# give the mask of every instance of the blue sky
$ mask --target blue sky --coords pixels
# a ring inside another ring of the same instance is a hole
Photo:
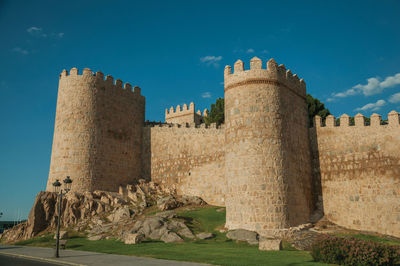
[[[2,220],[16,219],[18,211],[22,218],[26,218],[37,192],[45,189],[49,166],[57,95],[58,75],[64,69],[88,67],[141,87],[146,99],[146,120],[163,120],[164,110],[172,105],[195,102],[197,108],[202,110],[223,95],[223,69],[226,64],[233,65],[237,59],[243,59],[246,68],[252,56],[257,56],[265,62],[272,57],[280,64],[284,64],[306,81],[308,92],[323,101],[336,117],[344,113],[351,115],[360,112],[367,116],[374,112],[379,113],[385,118],[390,110],[400,110],[400,1],[179,1],[0,1],[0,28],[2,33],[0,45],[0,111],[2,116],[0,135],[0,212],[4,213]]]

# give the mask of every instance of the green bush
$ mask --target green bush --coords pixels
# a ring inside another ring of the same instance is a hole
[[[315,242],[312,248],[311,254],[315,261],[319,261],[327,263],[346,265],[400,265],[400,247],[369,241],[352,238],[344,238],[332,236],[325,236]]]

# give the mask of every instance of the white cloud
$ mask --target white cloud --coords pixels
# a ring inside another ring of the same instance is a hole
[[[254,49],[250,48],[245,52],[248,53],[253,53],[256,51]]]
[[[380,84],[381,87],[386,88],[392,87],[396,85],[400,84],[400,73],[395,74],[397,75],[386,77],[386,79],[382,82]]]
[[[27,32],[33,35],[37,34],[42,32],[42,28],[36,27],[34,26],[29,28],[28,27]]]
[[[375,103],[371,103],[367,104],[362,107],[354,109],[357,111],[365,111],[369,110],[376,111],[378,110],[386,104],[385,100],[379,100]]]
[[[400,103],[400,93],[396,93],[392,95],[391,95],[389,99],[389,102],[392,103]]]
[[[358,91],[353,88],[351,89],[350,89],[346,91],[338,93],[333,93],[332,96],[338,98],[343,98],[348,96],[352,96],[358,94]]]
[[[19,53],[25,55],[29,54],[30,53],[26,50],[19,47],[16,47],[11,50],[14,52]]]
[[[352,87],[352,88],[342,92],[337,93],[333,93],[332,96],[334,98],[341,98],[362,94],[366,96],[369,96],[381,93],[385,90],[384,89],[392,87],[397,85],[400,84],[400,73],[394,74],[396,75],[386,77],[383,81],[380,81],[380,79],[375,77],[367,79],[367,84],[358,84]]]
[[[265,49],[261,52],[264,54],[268,54],[269,52],[269,51]]]
[[[50,33],[46,33],[42,28],[33,26],[29,28],[28,27],[27,31],[30,35],[38,37],[46,38],[49,37],[57,39],[60,39],[64,37],[64,33],[63,32],[55,33],[54,32]]]
[[[328,102],[332,102],[335,101],[335,98],[330,97],[329,99],[328,97],[326,101]]]
[[[33,26],[33,27],[28,28],[27,31],[30,35],[35,36],[46,38],[47,38],[48,35],[47,34],[43,32],[42,28],[36,27]]]
[[[201,57],[200,60],[201,62],[206,64],[207,66],[212,65],[216,67],[220,66],[219,65],[219,61],[223,60],[222,59],[222,56],[203,56],[205,57]]]
[[[201,97],[204,98],[211,98],[211,93],[209,92],[205,92],[203,93],[202,93]]]
[[[360,92],[358,93],[362,93],[366,96],[368,96],[378,94],[382,92],[384,88],[381,86],[380,85],[381,82],[376,78],[370,78],[368,79],[367,80],[367,84],[363,85],[362,84],[358,84],[352,88],[355,89],[356,89],[355,93]]]

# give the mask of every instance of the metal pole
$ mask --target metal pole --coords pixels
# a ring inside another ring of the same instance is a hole
[[[61,189],[59,196],[59,201],[58,218],[57,228],[56,237],[56,244],[55,257],[58,258],[59,258],[59,245],[60,227],[60,221],[62,201],[62,191]]]

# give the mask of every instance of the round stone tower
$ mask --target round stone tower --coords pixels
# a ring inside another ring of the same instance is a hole
[[[273,58],[267,62],[267,69],[263,69],[262,62],[259,58],[254,57],[250,62],[250,70],[244,70],[244,63],[239,59],[234,65],[234,73],[231,73],[231,67],[226,65],[224,75],[225,95],[225,174],[227,182],[226,211],[227,209],[226,227],[230,229],[244,229],[256,231],[263,235],[274,235],[281,229],[307,222],[312,209],[311,180],[311,164],[308,133],[308,122],[305,83],[293,74],[282,65],[278,66]]]
[[[122,81],[117,79],[114,84],[113,77],[107,75],[105,81],[103,73],[99,72],[93,73],[88,69],[84,69],[81,75],[76,68],[72,68],[69,73],[65,70],[60,74],[55,125],[49,176],[47,184],[47,191],[53,191],[52,183],[57,179],[62,180],[69,175],[73,181],[72,186],[72,191],[92,191],[97,190],[118,191],[119,185],[131,184],[140,177],[141,167],[141,150],[142,128],[144,122],[145,100],[141,95],[139,86],[132,91],[132,87],[128,82],[122,87]]]

